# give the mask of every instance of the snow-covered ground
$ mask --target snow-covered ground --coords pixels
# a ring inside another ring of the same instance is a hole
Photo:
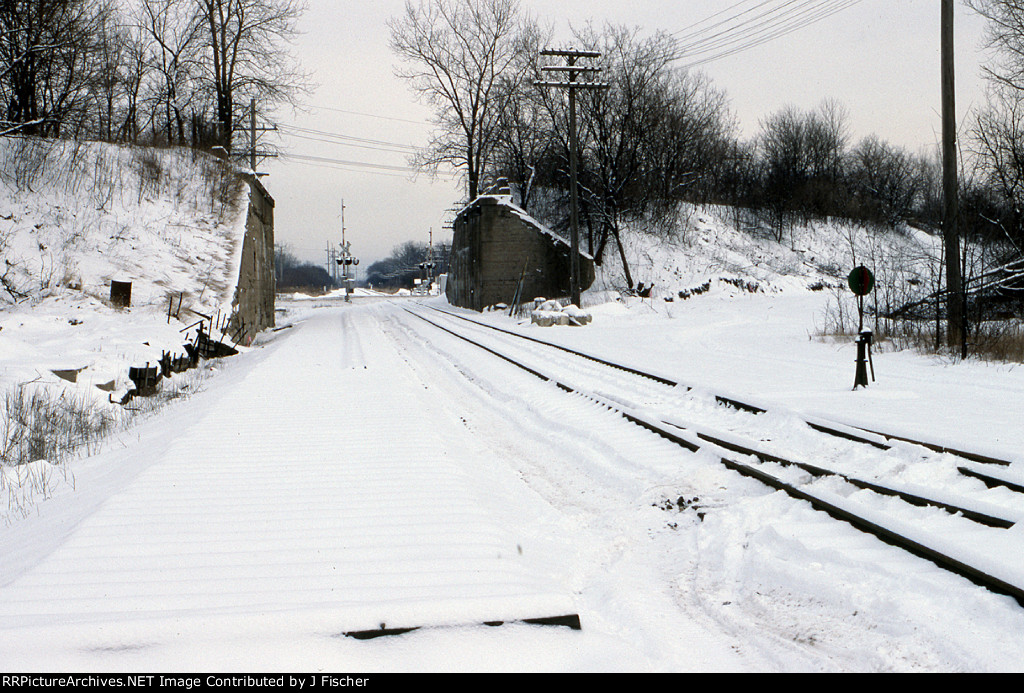
[[[287,302],[289,328],[268,335],[254,350],[224,362],[199,395],[170,406],[99,455],[75,463],[75,488],[61,487],[32,514],[0,531],[0,658],[16,669],[643,671],[1020,671],[1024,660],[1024,608],[726,471],[705,455],[684,453],[598,406],[568,396],[408,315],[415,299],[360,298],[352,302]],[[671,306],[633,299],[593,309],[595,322],[584,328],[532,328],[495,313],[483,317],[498,324],[647,366],[715,392],[726,390],[772,404],[784,443],[789,407],[979,445],[1017,460],[1024,435],[1010,422],[1024,401],[1024,377],[1017,368],[953,363],[907,354],[878,356],[876,384],[852,393],[852,347],[809,338],[808,331],[826,295],[794,292],[772,295],[703,295]],[[568,609],[580,615],[583,630],[512,623],[496,629],[479,622],[534,617]],[[340,634],[379,625],[425,627],[403,635],[360,642]],[[665,504],[678,498],[695,499],[703,514]],[[1017,528],[1005,531],[1008,547],[1024,546]]]
[[[105,399],[108,395],[94,387],[114,380],[116,391],[126,388],[128,367],[158,362],[163,351],[181,352],[185,326],[204,316],[230,311],[239,266],[248,190],[243,182],[228,175],[210,156],[186,150],[161,150],[101,144],[4,138],[0,143],[0,253],[0,394],[29,381],[56,389],[66,386],[52,371],[76,371],[77,391]],[[111,281],[131,282],[131,306],[123,309],[110,305]],[[180,319],[167,319],[171,308]]]
[[[23,488],[21,513],[5,512],[0,534],[0,670],[286,671],[1019,671],[1024,669],[1024,608],[723,469],[709,453],[688,454],[591,402],[567,395],[413,317],[404,308],[444,304],[444,299],[359,294],[280,298],[280,326],[238,356],[216,362],[194,396],[174,401],[59,470],[45,460],[3,471],[4,486]],[[874,357],[877,382],[853,392],[855,348],[851,339],[819,337],[838,311],[843,276],[857,262],[927,283],[934,264],[934,239],[918,232],[883,237],[832,224],[795,229],[781,244],[734,230],[724,210],[688,209],[668,239],[627,233],[624,248],[635,280],[655,284],[654,298],[617,297],[623,277],[614,254],[584,304],[595,319],[588,326],[540,328],[493,311],[474,318],[658,372],[695,388],[676,399],[693,416],[716,414],[712,392],[766,405],[764,445],[806,453],[799,414],[830,418],[989,453],[1015,462],[1003,473],[1024,480],[1024,375],[1019,364],[991,364],[881,349]],[[184,292],[203,313],[223,307],[236,226],[183,199],[209,200],[209,191],[188,191],[186,174],[157,195],[142,178],[128,186],[55,187],[52,197],[4,194],[0,230],[12,267],[0,316],[0,387],[34,380],[63,393],[94,392],[125,365],[179,343],[186,319],[166,321],[167,296]],[[887,473],[910,484],[944,484],[952,460],[900,445],[886,459]],[[1024,573],[1024,534],[1017,527],[997,533],[1001,564]],[[108,281],[127,272],[136,282],[129,312],[105,302]],[[955,482],[1017,517],[1022,507],[1010,492],[989,493],[978,481]],[[579,613],[583,630],[524,624],[521,619]],[[421,629],[376,640],[353,640],[342,633],[380,627]],[[83,368],[73,384],[52,373]],[[180,160],[159,167],[169,173],[186,170]],[[22,181],[33,172],[5,166]]]

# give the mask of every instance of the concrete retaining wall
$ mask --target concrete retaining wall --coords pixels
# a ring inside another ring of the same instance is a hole
[[[233,317],[229,332],[235,342],[245,345],[250,344],[254,336],[261,331],[275,326],[275,304],[276,278],[274,266],[274,200],[256,177],[249,177],[250,199],[238,279],[233,305]]]

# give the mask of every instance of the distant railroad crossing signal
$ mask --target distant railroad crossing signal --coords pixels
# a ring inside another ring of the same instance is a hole
[[[349,268],[359,264],[359,259],[353,256],[350,249],[351,243],[343,241],[340,245],[341,253],[336,260],[338,265],[342,268],[342,281],[345,292],[345,301],[348,302],[353,289],[353,281],[349,274]]]

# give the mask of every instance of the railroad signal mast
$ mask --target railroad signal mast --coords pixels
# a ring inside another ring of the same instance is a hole
[[[359,259],[351,254],[350,241],[346,241],[345,236],[344,211],[345,205],[342,199],[342,213],[341,217],[342,235],[342,240],[339,246],[340,251],[336,257],[337,266],[342,269],[342,282],[345,292],[345,301],[349,302],[353,287],[353,280],[349,275],[349,270],[359,264]]]
[[[434,258],[432,238],[432,227],[430,227],[429,235],[428,254],[428,258],[426,262],[419,263],[419,267],[424,274],[423,280],[426,286],[426,291],[429,295],[434,279],[434,271],[437,265]]]
[[[610,86],[606,83],[576,81],[580,75],[597,73],[601,71],[600,67],[576,65],[578,59],[595,59],[601,57],[601,53],[590,51],[579,51],[571,50],[544,50],[539,53],[544,56],[555,56],[564,57],[567,65],[543,66],[541,71],[567,74],[567,81],[535,81],[535,86],[563,88],[568,91],[569,110],[570,160],[570,199],[571,203],[570,224],[570,243],[571,247],[570,270],[570,287],[572,303],[580,307],[581,301],[578,215],[577,151],[578,147],[577,136],[575,94],[578,89],[605,89]]]

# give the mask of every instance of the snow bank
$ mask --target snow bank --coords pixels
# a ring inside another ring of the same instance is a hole
[[[778,238],[766,229],[745,227],[730,207],[681,205],[677,219],[668,232],[651,233],[634,224],[622,232],[623,249],[632,280],[655,286],[650,295],[658,300],[676,301],[709,292],[737,296],[748,294],[816,290],[845,286],[847,273],[858,263],[866,263],[880,276],[898,271],[920,283],[929,283],[940,255],[939,239],[917,230],[878,232],[847,222],[835,221],[796,225]],[[588,296],[626,289],[625,273],[620,255],[609,245]]]
[[[83,142],[7,138],[0,140],[0,280],[0,394],[24,382],[59,392],[70,387],[101,402],[127,387],[127,367],[158,363],[164,351],[180,354],[190,326],[204,315],[215,318],[231,309],[247,215],[248,186],[218,160],[201,152],[179,149],[166,150]],[[121,309],[110,302],[111,281],[131,282],[131,305]]]

